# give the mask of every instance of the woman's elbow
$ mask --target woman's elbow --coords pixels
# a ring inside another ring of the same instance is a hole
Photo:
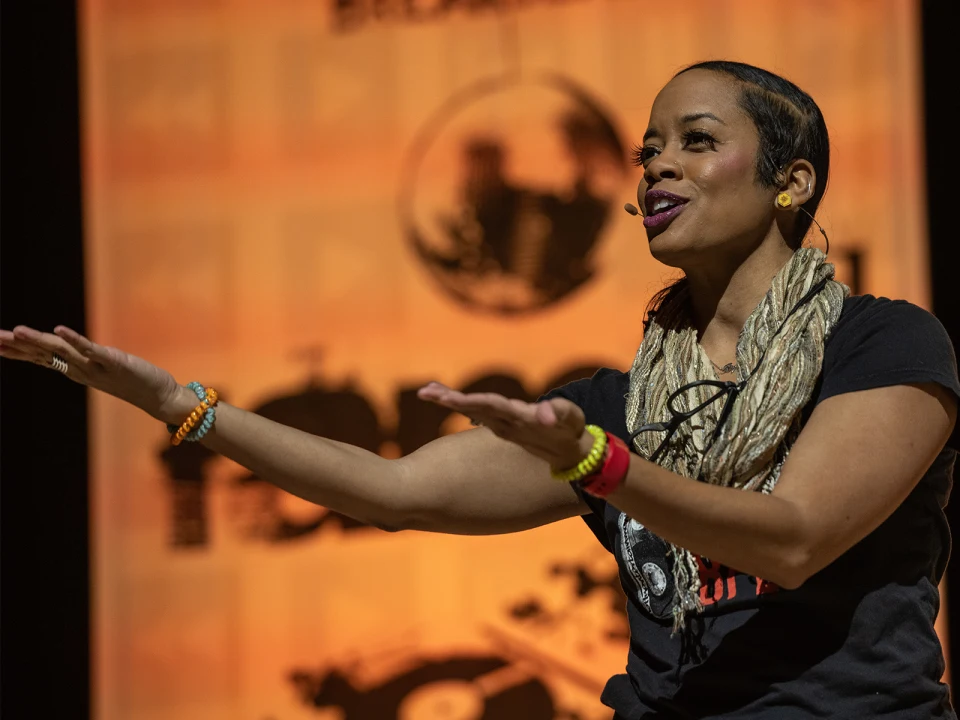
[[[774,573],[779,577],[764,578],[774,582],[783,589],[792,590],[800,588],[805,582],[825,565],[822,554],[816,551],[816,544],[805,538],[797,538],[780,552]]]
[[[801,587],[811,575],[805,572],[801,569],[786,565],[778,569],[774,574],[778,577],[764,578],[768,579],[779,587],[788,590],[795,590]]]
[[[818,536],[819,527],[815,518],[804,512],[793,504],[784,507],[788,510],[781,515],[774,536],[769,538],[768,548],[773,549],[767,557],[769,565],[763,578],[784,589],[793,590],[800,588],[811,576],[822,568],[821,540]]]

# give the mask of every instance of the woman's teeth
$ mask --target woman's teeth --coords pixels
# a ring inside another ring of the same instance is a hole
[[[659,199],[654,202],[652,206],[652,214],[657,214],[678,204],[680,204],[677,201],[665,199]]]

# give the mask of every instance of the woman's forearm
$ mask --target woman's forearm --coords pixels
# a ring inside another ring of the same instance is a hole
[[[787,588],[796,587],[803,581],[802,570],[805,562],[801,550],[801,519],[794,505],[775,496],[716,486],[683,477],[632,454],[629,472],[624,483],[607,498],[608,502],[642,524],[655,534],[678,546],[742,572],[769,580]]]
[[[402,521],[404,502],[409,502],[412,494],[404,488],[404,475],[398,463],[357,447],[319,437],[278,423],[258,415],[221,402],[216,408],[217,416],[215,425],[202,441],[205,446],[247,468],[263,479],[301,498],[331,508],[362,521],[388,529],[399,527]],[[177,425],[196,406],[196,398],[188,389],[169,411],[169,421]]]

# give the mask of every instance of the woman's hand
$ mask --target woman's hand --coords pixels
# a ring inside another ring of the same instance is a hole
[[[538,403],[528,403],[493,393],[481,393],[463,394],[434,381],[417,391],[419,397],[464,414],[476,423],[484,425],[499,437],[518,444],[531,453],[547,461],[553,469],[563,470],[574,466],[587,455],[593,444],[593,438],[585,429],[585,418],[579,406],[561,397]]]
[[[12,331],[0,330],[0,357],[36,363],[53,371],[52,357],[55,352],[67,363],[67,377],[88,387],[102,391],[134,405],[161,421],[179,423],[197,401],[193,393],[179,385],[171,374],[138,357],[131,355],[116,348],[98,345],[66,327],[58,326],[53,333],[45,333],[23,326],[18,326]]]

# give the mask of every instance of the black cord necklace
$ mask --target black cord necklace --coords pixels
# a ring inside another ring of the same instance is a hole
[[[725,401],[710,441],[707,450],[719,436],[722,427],[732,408],[733,403],[746,384],[759,368],[770,345],[775,337],[782,331],[790,317],[820,292],[831,278],[824,277],[812,287],[789,312],[771,338],[752,371],[745,379],[739,382],[706,380],[697,381],[680,387],[667,398],[666,407],[671,416],[668,421],[644,424],[630,435],[631,446],[640,433],[654,431],[668,433],[648,460],[655,463],[666,450],[673,436],[683,422],[691,418],[705,408],[720,399],[725,397]],[[700,386],[710,386],[716,388],[716,393],[695,407],[685,411],[674,406],[682,394],[691,389]],[[731,366],[736,370],[736,363],[730,363],[719,370],[724,370]]]

